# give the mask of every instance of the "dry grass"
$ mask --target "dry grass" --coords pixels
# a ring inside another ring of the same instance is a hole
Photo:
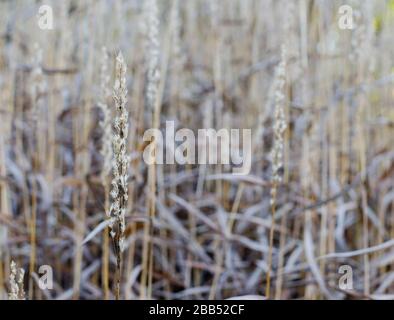
[[[27,299],[215,299],[235,297],[290,299],[392,299],[394,290],[394,58],[394,0],[348,1],[354,10],[355,30],[338,29],[338,11],[341,1],[287,0],[212,0],[45,1],[54,8],[54,30],[39,30],[36,17],[41,1],[0,1],[0,298],[7,299],[9,293],[15,297],[25,288]],[[166,120],[175,120],[176,129],[227,128],[252,129],[252,168],[247,176],[235,176],[228,165],[146,165],[142,156],[146,143],[142,138],[146,129],[155,128],[165,129]],[[53,267],[54,285],[52,291],[38,288],[38,269],[42,264]],[[353,272],[353,291],[345,291],[338,287],[340,265],[351,265]],[[14,264],[10,270],[11,260],[25,270],[24,286],[19,286]],[[114,245],[109,241],[112,226]],[[114,83],[114,100],[110,97]]]

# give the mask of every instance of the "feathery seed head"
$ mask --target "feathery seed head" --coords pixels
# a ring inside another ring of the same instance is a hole
[[[284,91],[285,87],[286,65],[286,52],[284,46],[282,46],[281,55],[281,60],[279,64],[276,69],[275,75],[274,86],[275,93],[274,120],[273,126],[274,136],[274,141],[273,148],[271,152],[272,168],[272,178],[274,182],[279,182],[283,179],[280,174],[280,170],[283,165],[283,157],[284,141],[283,134],[286,129],[287,125],[285,120],[284,105],[285,96]]]
[[[107,103],[107,100],[110,94],[109,89],[109,84],[110,78],[108,68],[108,55],[107,51],[104,46],[102,49],[102,55],[100,77],[101,95],[98,105],[102,112],[103,118],[100,124],[103,131],[102,142],[101,154],[103,158],[103,167],[101,175],[102,181],[105,182],[111,171],[111,167],[113,155],[111,144],[112,132],[111,113]]]
[[[158,89],[158,83],[160,79],[159,62],[159,26],[158,9],[156,0],[147,0],[145,11],[148,28],[147,55],[148,72],[147,70],[147,87],[146,91],[148,107],[151,110],[153,110],[155,101],[157,95]]]

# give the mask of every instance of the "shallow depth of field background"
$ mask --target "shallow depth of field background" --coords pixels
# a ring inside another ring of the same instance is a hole
[[[394,299],[394,105],[394,1],[306,0],[157,0],[159,25],[158,31],[160,126],[164,127],[166,120],[175,120],[177,128],[237,128],[252,129],[253,148],[251,173],[246,176],[233,176],[229,167],[218,165],[159,165],[155,167],[154,215],[150,220],[147,207],[152,201],[152,190],[147,183],[148,169],[142,158],[144,131],[152,127],[152,111],[147,106],[149,19],[142,0],[30,1],[0,1],[0,299],[7,299],[11,259],[26,271],[24,286],[27,299],[114,299],[115,255],[106,229],[91,233],[105,218],[106,192],[102,182],[102,132],[99,123],[103,115],[98,105],[102,96],[100,77],[104,45],[108,52],[109,95],[105,101],[115,113],[112,95],[115,57],[120,49],[127,64],[130,169],[128,209],[126,213],[126,246],[122,262],[121,299],[219,299],[243,296],[262,298],[266,295],[270,226],[274,224],[270,299]],[[275,104],[275,70],[281,59],[281,46],[287,51],[284,108],[287,128],[284,134],[284,158],[273,222],[270,201],[272,174],[273,119]],[[54,30],[41,30],[37,23],[38,8],[44,3],[53,7]],[[344,31],[338,27],[338,9],[343,3],[353,7],[354,29]],[[40,265],[53,267],[53,290],[41,290],[37,283]],[[339,269],[343,264],[352,267],[353,290],[345,291],[339,287]],[[144,244],[147,240],[152,246],[151,265],[144,263]],[[152,225],[147,238],[145,225],[149,220]]]

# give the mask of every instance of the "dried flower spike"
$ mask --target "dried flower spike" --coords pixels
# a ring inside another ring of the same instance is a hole
[[[101,177],[104,183],[111,172],[113,155],[111,143],[112,136],[112,132],[111,113],[107,103],[107,100],[110,94],[109,85],[110,78],[109,74],[108,65],[108,52],[104,46],[102,49],[102,55],[100,75],[100,83],[101,89],[100,100],[98,105],[102,112],[103,118],[100,124],[103,131],[101,154],[103,158],[103,167]]]
[[[10,278],[10,287],[9,300],[25,300],[25,293],[23,287],[24,269],[20,268],[18,269],[15,262],[13,261],[12,260],[10,267],[11,271]]]
[[[145,13],[147,21],[148,30],[147,47],[148,70],[147,75],[147,90],[146,92],[148,108],[153,111],[158,89],[158,83],[160,79],[159,62],[159,30],[158,9],[157,5],[156,0],[149,0],[146,2]]]
[[[286,129],[287,125],[285,120],[284,105],[284,101],[285,97],[284,93],[286,65],[285,56],[286,55],[284,47],[282,47],[281,60],[276,70],[274,86],[275,103],[274,110],[274,125],[273,123],[274,141],[273,148],[271,152],[272,168],[272,179],[274,183],[278,183],[282,181],[282,177],[279,170],[283,167],[283,157],[284,141],[283,134]]]
[[[109,215],[111,221],[110,225],[111,231],[111,235],[118,245],[118,249],[122,252],[124,248],[125,214],[127,206],[128,194],[128,188],[127,184],[128,178],[128,170],[129,158],[127,154],[128,118],[128,113],[126,109],[127,96],[126,81],[126,65],[120,51],[116,58],[116,78],[114,88],[114,93],[113,97],[115,101],[117,112],[114,123],[114,133],[112,137],[112,144],[114,157],[113,164],[113,175],[111,195],[113,197]]]

